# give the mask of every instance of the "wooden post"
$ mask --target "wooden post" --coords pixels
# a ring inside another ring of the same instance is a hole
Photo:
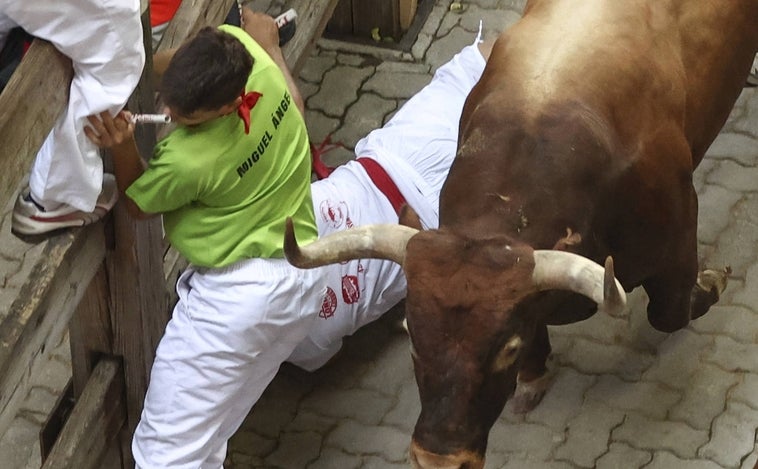
[[[125,468],[134,466],[130,449],[132,436],[140,417],[156,348],[169,317],[165,284],[163,280],[163,247],[161,221],[159,217],[144,221],[135,220],[129,217],[123,204],[117,204],[113,211],[114,249],[107,252],[106,261],[109,282],[111,321],[113,329],[113,354],[123,358],[123,363],[127,420],[121,436]],[[147,52],[146,65],[137,88],[126,107],[135,113],[154,113],[154,91],[151,81],[152,55]],[[140,126],[136,135],[138,147],[144,157],[149,157],[156,142],[154,129],[149,126]],[[149,14],[146,9],[142,17],[145,50],[152,51]]]

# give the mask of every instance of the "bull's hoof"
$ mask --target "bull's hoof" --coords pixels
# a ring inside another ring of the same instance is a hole
[[[696,283],[692,290],[690,298],[690,320],[697,319],[706,313],[712,305],[716,303],[727,286],[728,277],[731,273],[731,268],[727,267],[722,270],[717,270],[707,269],[700,272],[698,274]],[[658,327],[653,325],[660,330],[665,330]]]
[[[698,272],[697,281],[697,286],[706,292],[711,292],[715,290],[716,293],[719,297],[726,287],[728,282],[728,277],[731,273],[731,268],[728,266],[721,270],[716,270],[708,269]]]
[[[508,404],[511,410],[515,414],[524,414],[529,412],[535,408],[540,402],[549,388],[552,381],[552,374],[546,373],[538,378],[528,382],[518,380],[516,389],[513,396],[509,399]]]

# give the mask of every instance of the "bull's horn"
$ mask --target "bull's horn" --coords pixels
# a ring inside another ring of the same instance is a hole
[[[595,301],[600,309],[611,314],[620,312],[626,306],[626,295],[620,283],[615,277],[612,257],[608,256],[604,267],[582,256],[564,251],[546,250],[534,250],[535,266],[532,279],[539,290],[557,289],[572,291],[583,295]]]
[[[402,265],[405,257],[405,251],[408,240],[420,230],[404,226],[389,224],[365,225],[330,234],[308,245],[299,247],[296,240],[292,221],[288,217],[286,224],[284,247],[285,256],[292,265],[301,268],[313,268],[325,265],[354,259],[367,258],[374,258],[390,260]]]

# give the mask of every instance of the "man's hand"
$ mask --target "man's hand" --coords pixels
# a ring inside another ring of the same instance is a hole
[[[84,131],[87,137],[98,146],[105,149],[109,149],[113,157],[114,172],[118,188],[122,194],[122,199],[126,204],[127,210],[131,216],[137,219],[143,219],[158,215],[143,212],[130,197],[126,196],[125,191],[145,170],[146,166],[139,154],[134,137],[134,126],[131,113],[123,111],[113,117],[106,111],[97,115],[87,116],[91,126],[85,126]]]
[[[97,115],[88,116],[87,118],[91,126],[84,126],[84,133],[94,144],[101,148],[111,149],[125,145],[131,145],[133,141],[134,128],[134,124],[131,119],[131,114],[127,111],[122,111],[113,118],[107,110]]]
[[[242,12],[242,27],[260,46],[270,54],[279,49],[279,31],[273,17],[260,12],[255,12],[247,7],[243,7]]]

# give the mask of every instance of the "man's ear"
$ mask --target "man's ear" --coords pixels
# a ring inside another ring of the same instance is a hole
[[[224,105],[219,109],[218,114],[221,116],[229,114],[236,112],[242,102],[242,97],[238,96],[235,100],[229,103]]]
[[[401,208],[399,216],[399,224],[403,225],[420,230],[423,230],[423,228],[419,217],[415,211],[407,204],[404,204]]]

